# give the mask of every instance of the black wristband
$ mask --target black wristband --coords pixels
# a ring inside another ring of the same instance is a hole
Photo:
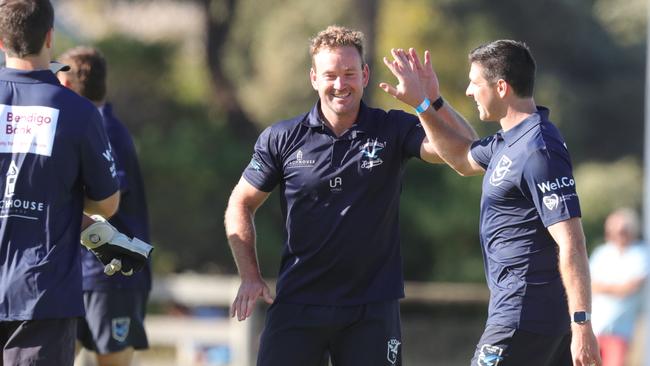
[[[442,108],[443,104],[444,106],[444,101],[442,97],[443,96],[439,96],[431,105],[432,105],[435,111],[437,111]]]

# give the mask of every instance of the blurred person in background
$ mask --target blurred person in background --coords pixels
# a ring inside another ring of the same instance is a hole
[[[361,99],[368,82],[370,72],[363,55],[363,33],[338,26],[331,26],[311,39],[312,66],[309,75],[312,86],[320,98],[310,111],[294,118],[274,124],[263,131],[257,141],[252,159],[231,194],[225,216],[226,233],[242,280],[230,313],[242,321],[250,316],[259,297],[270,304],[261,338],[257,364],[263,366],[317,366],[329,352],[334,366],[402,365],[399,299],[405,296],[399,237],[399,205],[403,174],[408,160],[413,157],[432,163],[443,162],[432,147],[416,117],[401,111],[386,111],[366,106]],[[285,240],[275,300],[261,275],[257,260],[254,213],[278,185],[285,224]],[[454,122],[454,128],[469,139],[477,137],[472,128],[462,121]]]
[[[143,270],[129,276],[119,273],[109,277],[104,272],[104,267],[88,249],[82,248],[83,293],[86,312],[86,318],[80,320],[77,337],[83,347],[96,353],[99,366],[130,366],[135,350],[143,350],[148,348],[148,341],[144,326],[144,320],[147,301],[151,287],[151,274],[150,261],[145,265]],[[117,230],[130,237],[135,237],[149,242],[148,214],[143,181],[133,140],[124,124],[114,116],[111,104],[106,102],[107,63],[102,54],[96,49],[89,47],[76,47],[65,52],[58,59],[61,63],[70,66],[70,71],[56,73],[62,85],[89,99],[99,110],[103,118],[103,122],[115,159],[121,197],[119,210],[109,221]]]
[[[604,227],[606,242],[595,249],[590,260],[593,298],[592,307],[593,314],[592,319],[593,327],[598,339],[604,366],[624,366],[629,345],[634,332],[642,302],[642,291],[648,275],[648,251],[646,245],[638,240],[639,232],[639,219],[635,211],[629,208],[621,208],[613,212],[607,217]]]
[[[0,70],[0,191],[3,195],[0,201],[0,344],[2,350],[1,365],[30,366],[73,365],[78,318],[84,315],[80,253],[80,234],[83,213],[110,217],[117,209],[120,195],[113,159],[100,114],[92,103],[60,85],[53,72],[48,69],[52,55],[54,11],[49,0],[8,0],[0,2],[0,46],[5,53],[6,67]]]
[[[475,349],[471,366],[600,366],[597,342],[590,323],[591,301],[589,267],[580,209],[569,152],[559,130],[548,120],[549,109],[536,105],[533,97],[536,63],[525,43],[509,40],[498,40],[477,47],[469,53],[470,69],[466,95],[476,102],[480,120],[499,122],[501,129],[496,134],[480,139],[473,139],[453,129],[454,123],[449,118],[465,120],[461,115],[440,112],[450,108],[442,98],[430,54],[426,50],[422,64],[415,50],[392,49],[392,60],[384,57],[384,63],[397,79],[396,86],[385,83],[379,84],[384,91],[417,110],[421,122],[440,157],[462,176],[484,174],[480,207],[480,238],[490,298],[486,327]]]

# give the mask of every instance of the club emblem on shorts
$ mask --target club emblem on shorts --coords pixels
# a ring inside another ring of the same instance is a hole
[[[544,196],[543,198],[543,202],[546,207],[550,210],[553,210],[558,207],[560,199],[559,198],[557,194],[550,194],[552,195]]]
[[[497,366],[503,358],[502,356],[503,349],[499,347],[486,344],[481,346],[478,358],[478,366]]]
[[[400,341],[394,338],[391,338],[387,343],[387,358],[390,363],[394,365],[397,362],[399,353],[399,347],[402,343]]]
[[[385,143],[381,143],[376,138],[374,141],[368,140],[365,144],[361,146],[360,150],[362,154],[361,168],[366,169],[371,169],[382,164],[383,160],[379,156],[379,152],[385,148]]]
[[[124,342],[128,336],[129,332],[130,324],[130,317],[120,317],[118,318],[112,318],[112,337],[119,342]]]
[[[495,186],[499,186],[502,182],[506,175],[510,171],[510,167],[513,161],[505,155],[502,155],[491,175],[489,181],[491,185]]]

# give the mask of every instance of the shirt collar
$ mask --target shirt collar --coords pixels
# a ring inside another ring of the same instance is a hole
[[[498,133],[510,147],[512,145],[516,142],[532,129],[543,122],[548,120],[549,110],[548,108],[541,106],[537,106],[537,111],[532,114],[515,126],[507,131],[500,130]]]
[[[371,125],[369,115],[369,109],[362,100],[360,103],[360,107],[356,122],[352,125],[348,131],[356,131],[350,135],[355,137],[360,132],[367,133]],[[303,120],[302,124],[311,128],[325,128],[325,125],[320,114],[320,99]]]
[[[49,69],[35,70],[23,70],[5,67],[0,69],[0,79],[14,82],[29,83],[37,83],[41,82],[59,85],[61,84],[54,74]]]

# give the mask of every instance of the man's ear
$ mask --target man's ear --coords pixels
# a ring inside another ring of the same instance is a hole
[[[310,81],[314,90],[318,91],[317,76],[316,72],[313,67],[310,70]]]
[[[501,98],[504,98],[510,91],[511,93],[511,88],[509,84],[504,80],[503,79],[499,79],[496,86],[497,88],[497,92]]]
[[[53,34],[54,30],[52,27],[46,34],[45,42],[45,46],[48,48],[52,48],[53,42]]]

